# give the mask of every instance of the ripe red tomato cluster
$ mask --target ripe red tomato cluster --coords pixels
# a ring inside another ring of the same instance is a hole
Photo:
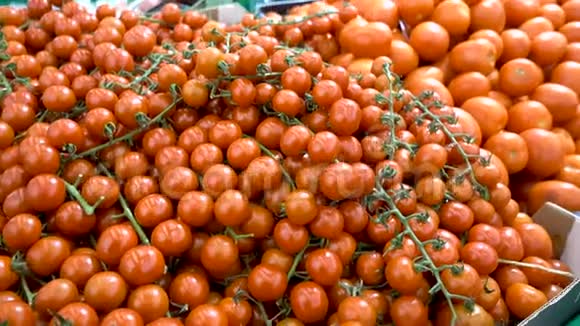
[[[577,95],[580,90],[580,0],[568,0],[560,5],[548,0],[362,0],[317,2],[292,9],[288,15],[244,16],[241,23],[227,26],[169,2],[153,17],[102,5],[93,14],[74,1],[29,0],[27,8],[0,7],[0,232],[0,325],[196,326],[281,325],[399,326],[496,325],[526,318],[568,285],[573,277],[568,266],[555,258],[551,236],[525,212],[533,213],[547,200],[578,210],[580,114]]]

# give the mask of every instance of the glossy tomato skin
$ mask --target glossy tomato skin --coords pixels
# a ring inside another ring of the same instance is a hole
[[[137,235],[133,228],[128,224],[123,223],[107,227],[101,234],[97,240],[95,248],[97,256],[100,260],[110,265],[115,266],[119,264],[124,253],[130,249],[138,245],[138,240]]]
[[[295,314],[299,320],[305,323],[310,323],[322,320],[326,317],[328,311],[329,301],[326,293],[322,287],[316,283],[312,282],[302,282],[292,288],[290,295],[290,303]]]
[[[217,235],[209,238],[202,248],[201,255],[200,257],[202,265],[211,273],[217,274],[227,272],[239,261],[239,250],[233,239],[225,235]]]
[[[79,302],[73,302],[61,308],[58,312],[59,316],[71,322],[71,323],[80,324],[91,326],[99,325],[99,318],[95,310],[90,306],[85,303]],[[54,326],[58,325],[59,321],[56,317],[53,317],[50,322],[49,326]]]
[[[548,259],[552,258],[554,254],[552,241],[546,229],[540,225],[535,223],[525,223],[516,225],[513,227],[517,230],[521,237],[524,248],[525,256],[536,256],[544,259]]]
[[[121,258],[119,265],[119,272],[127,282],[133,285],[143,285],[151,283],[159,279],[163,275],[165,268],[165,260],[161,252],[156,248],[152,246],[143,245],[134,247],[126,251]]]
[[[53,210],[59,207],[64,201],[66,193],[63,180],[54,175],[46,174],[42,174],[36,176],[29,181],[25,190],[26,202],[30,207],[40,212]]]
[[[374,307],[370,305],[367,301],[360,297],[346,297],[339,305],[337,311],[337,317],[339,322],[357,321],[363,325],[374,325],[376,321],[377,313]]]
[[[496,280],[488,276],[482,276],[481,278],[482,288],[481,286],[482,291],[480,293],[476,298],[476,303],[480,306],[487,311],[489,311],[494,308],[498,301],[502,299],[500,287]]]
[[[403,294],[412,294],[419,289],[424,279],[422,274],[415,270],[415,268],[412,258],[405,256],[399,256],[390,260],[386,266],[384,273],[387,281],[396,290]]]
[[[85,235],[91,231],[96,224],[96,216],[93,214],[86,214],[80,204],[75,201],[69,201],[62,204],[57,210],[55,214],[55,227],[65,235],[75,237]]]
[[[20,302],[22,299],[18,294],[12,291],[1,291],[0,294],[0,303],[6,303],[16,301]]]
[[[23,250],[28,248],[40,239],[42,228],[41,221],[37,216],[30,214],[18,214],[7,221],[2,230],[3,243],[12,250]]]
[[[527,171],[541,178],[555,174],[560,170],[564,163],[564,159],[565,153],[561,141],[555,133],[541,129],[533,128],[535,129],[529,129],[521,133],[520,135],[525,141],[528,147],[529,157],[528,163],[526,166]],[[550,155],[543,156],[541,153],[545,150],[542,148],[551,148]]]
[[[176,318],[163,317],[158,319],[157,319],[147,324],[147,325],[152,326],[182,326],[184,325],[182,321],[180,319]]]
[[[33,311],[31,307],[27,304],[23,302],[15,301],[5,303],[0,306],[0,321],[7,322],[8,324],[23,325],[34,325],[36,319]]]
[[[481,285],[478,272],[470,264],[464,264],[458,269],[460,270],[448,269],[444,270],[441,275],[442,281],[448,290],[452,293],[469,297],[474,297],[481,292]]]
[[[546,181],[542,181],[535,184],[529,190],[527,203],[531,214],[536,211],[548,200],[569,210],[576,211],[580,209],[580,205],[573,198],[580,193],[580,188],[576,185],[570,182],[554,180],[550,180]]]
[[[40,239],[29,248],[26,254],[26,261],[29,269],[37,275],[49,275],[57,271],[65,260],[70,256],[71,250],[71,244],[66,239],[55,236],[49,236]]]
[[[8,290],[10,287],[18,282],[19,276],[13,271],[11,266],[12,260],[9,256],[0,256],[0,280],[2,280],[0,289],[3,291]]]
[[[461,250],[460,254],[464,262],[474,267],[477,272],[481,275],[489,275],[497,268],[499,259],[497,251],[493,247],[486,243],[474,241],[475,242],[468,242]]]
[[[120,191],[119,184],[110,178],[103,176],[93,176],[86,180],[81,189],[81,193],[88,203],[92,205],[99,201],[99,208],[108,208],[114,205],[118,200]]]
[[[272,301],[282,297],[288,285],[287,277],[286,273],[268,265],[260,264],[251,271],[248,277],[248,289],[253,296],[263,301]]]
[[[196,307],[204,303],[208,300],[210,293],[210,286],[207,278],[204,274],[197,272],[182,272],[171,281],[168,292],[170,299],[179,304],[186,304],[190,307]]]
[[[107,326],[119,325],[119,324],[135,326],[144,325],[144,322],[141,316],[135,311],[131,309],[125,308],[119,308],[112,311],[102,318],[100,325]]]
[[[238,323],[243,324],[249,323],[252,317],[253,311],[252,307],[247,300],[236,300],[231,297],[224,297],[218,304],[221,310],[225,312],[228,318],[228,322],[230,323],[234,322]]]
[[[128,292],[128,286],[125,280],[117,272],[105,271],[94,274],[87,282],[83,291],[86,303],[99,312],[108,312],[119,307],[122,304],[126,297]]]
[[[319,284],[329,286],[335,284],[340,278],[343,269],[340,257],[333,252],[327,249],[316,249],[308,254],[306,258],[305,265],[306,270],[315,282]]]
[[[185,321],[185,326],[205,325],[228,326],[228,321],[227,314],[217,306],[208,304],[204,304],[197,307],[190,312]]]
[[[63,0],[30,0],[26,8],[0,7],[0,20],[5,38],[7,94],[2,94],[0,121],[0,233],[0,321],[25,325],[36,323],[94,325],[289,325],[322,324],[348,326],[382,324],[439,326],[450,324],[452,307],[456,311],[459,325],[484,325],[525,318],[572,281],[567,278],[533,268],[505,263],[511,260],[569,272],[571,268],[556,259],[549,233],[529,217],[548,200],[575,211],[578,194],[577,170],[580,64],[578,1],[481,0],[425,0],[407,1],[355,0],[351,3],[323,1],[292,8],[288,14],[244,15],[239,24],[225,24],[169,2],[150,18],[143,19],[135,12],[101,4],[92,14],[77,3]],[[445,286],[444,293],[473,298],[474,306],[469,312],[457,299],[447,308],[437,286]],[[35,296],[17,295],[18,282],[28,286]],[[489,201],[477,189],[480,185],[489,189]],[[442,283],[433,288],[435,268]],[[386,170],[393,175],[377,179]]]
[[[127,307],[137,312],[143,319],[145,323],[161,318],[169,311],[169,296],[161,286],[153,284],[147,284],[149,285],[144,285],[137,288],[132,291],[128,298]]]
[[[428,309],[421,300],[416,297],[412,296],[403,296],[394,300],[392,304],[390,310],[391,317],[396,324],[403,325],[413,325],[426,324],[428,320]]]
[[[151,236],[151,241],[153,245],[161,251],[164,256],[179,256],[190,248],[193,243],[193,238],[191,229],[185,224],[175,219],[172,219],[159,223],[153,230]]]
[[[519,318],[525,318],[538,309],[547,302],[547,298],[545,294],[539,290],[529,285],[521,283],[515,283],[506,290],[506,295],[505,300],[510,312]]]
[[[35,309],[43,319],[48,319],[51,311],[58,311],[67,305],[76,301],[79,300],[79,292],[76,286],[72,281],[65,279],[54,279],[43,286],[37,293],[34,299],[34,305]]]
[[[461,304],[454,304],[453,308],[457,315],[456,325],[461,325],[465,326],[474,325],[490,326],[495,325],[494,318],[485,310],[480,306],[476,304],[472,310],[470,311]],[[436,319],[434,325],[438,326],[451,325],[451,312],[449,307],[446,306],[439,311],[438,310]]]
[[[75,251],[65,260],[61,266],[59,274],[60,277],[71,281],[79,288],[83,288],[89,279],[95,274],[102,271],[102,266],[95,253],[84,253]]]

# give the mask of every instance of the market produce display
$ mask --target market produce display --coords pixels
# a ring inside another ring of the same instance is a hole
[[[570,268],[556,257],[552,238],[531,216],[548,200],[574,212],[580,209],[580,0],[365,0],[317,2],[261,17],[246,15],[240,24],[227,26],[168,2],[159,13],[147,16],[102,5],[93,14],[71,0],[29,0],[27,8],[0,7],[0,325],[49,325],[206,325],[477,326],[518,324],[574,280]]]

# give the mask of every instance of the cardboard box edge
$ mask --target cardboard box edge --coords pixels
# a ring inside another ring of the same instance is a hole
[[[580,312],[580,278],[576,277],[560,294],[550,300],[534,313],[516,325],[520,326],[543,326],[550,325],[559,326],[568,321]],[[572,233],[574,224],[580,223],[580,217],[577,212],[571,212],[556,204],[548,202],[531,217],[536,221],[537,213],[558,213],[555,217],[567,220],[571,227],[568,231],[563,248],[565,248],[569,237],[574,236]],[[562,307],[563,300],[568,300],[572,299],[567,306]],[[575,235],[580,237],[580,233]]]

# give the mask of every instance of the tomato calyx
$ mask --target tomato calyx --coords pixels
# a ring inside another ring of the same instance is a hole
[[[241,290],[241,289],[236,292],[234,296],[234,300],[238,302],[242,300],[247,300],[254,304],[257,307],[259,315],[262,319],[266,326],[273,326],[276,319],[274,318],[269,318],[267,311],[263,303],[253,298],[249,293],[244,290]]]
[[[443,249],[446,243],[446,241],[440,238],[436,238],[430,240],[424,241],[424,244],[431,244],[433,249],[433,250],[438,251]]]
[[[55,324],[59,326],[74,326],[73,322],[65,318],[61,315],[52,311],[49,311],[51,314],[55,319]]]
[[[21,276],[21,282],[27,276],[33,275],[28,266],[25,260],[25,256],[21,251],[17,251],[12,257],[10,266],[12,270],[16,272],[17,274]]]
[[[366,289],[370,289],[374,287],[371,286],[365,286],[362,280],[359,280],[353,284],[354,283],[347,282],[343,280],[341,280],[338,285],[347,292],[349,296],[356,297],[360,296],[362,292]],[[379,286],[375,286],[376,288],[380,287],[380,285]]]
[[[3,67],[3,73],[7,75],[11,75],[12,76],[12,80],[11,82],[16,85],[21,85],[27,88],[30,87],[30,79],[27,77],[23,77],[19,76],[16,72],[16,67],[17,69],[16,63],[12,62]],[[1,96],[0,99],[2,98]]]
[[[189,305],[185,304],[178,304],[172,301],[170,301],[170,305],[172,308],[176,308],[177,310],[169,312],[167,316],[171,318],[180,317],[186,314],[190,310]]]
[[[484,282],[483,287],[485,293],[488,294],[493,293],[495,290],[489,287],[489,277],[487,277]]]
[[[269,103],[261,106],[263,112],[268,116],[273,116],[279,118],[284,124],[289,126],[296,125],[303,125],[301,121],[298,119],[294,117],[290,117],[287,115],[281,112],[277,112],[272,109]]]
[[[456,276],[457,275],[461,275],[459,274],[463,273],[464,269],[463,265],[459,264],[455,264],[457,265],[453,265],[450,267],[448,268],[450,269],[452,274]]]
[[[21,85],[26,88],[30,88],[30,79],[27,77],[23,77],[19,76],[16,72],[17,67],[15,62],[10,62],[11,56],[5,53],[7,48],[7,44],[3,32],[0,36],[0,60],[4,62],[9,62],[8,64],[1,66],[0,83],[0,101],[4,100],[4,97],[13,92],[15,85]],[[8,80],[7,76],[11,76],[10,81]]]

